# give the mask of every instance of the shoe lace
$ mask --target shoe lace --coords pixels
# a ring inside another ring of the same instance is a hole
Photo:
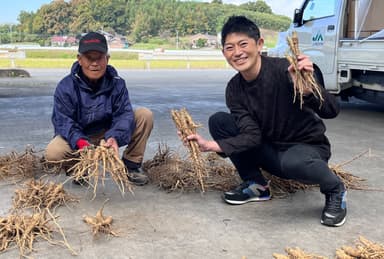
[[[329,213],[336,212],[338,212],[341,208],[342,197],[340,194],[336,193],[334,193],[326,195],[326,198],[325,211]]]
[[[238,185],[235,189],[235,191],[241,191],[249,186],[249,182],[247,181],[242,182],[239,186]]]

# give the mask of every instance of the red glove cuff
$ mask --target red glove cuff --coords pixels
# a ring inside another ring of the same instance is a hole
[[[76,143],[76,145],[77,145],[79,149],[83,149],[85,147],[90,146],[90,144],[87,140],[83,139],[79,139]]]

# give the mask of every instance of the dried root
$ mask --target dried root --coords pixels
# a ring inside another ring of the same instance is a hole
[[[343,169],[342,167],[361,157],[368,152],[370,151],[368,150],[357,155],[351,159],[349,160],[336,165],[330,165],[330,169],[338,176],[340,177],[347,189],[362,190],[369,190],[384,191],[381,189],[373,189],[369,187],[365,184],[363,182],[367,179],[363,179],[357,176],[355,176],[348,172]]]
[[[15,191],[15,195],[13,199],[13,210],[15,211],[19,209],[27,208],[31,208],[35,210],[44,209],[42,208],[54,209],[61,205],[65,205],[69,202],[74,202],[79,200],[73,196],[69,195],[64,189],[62,184],[56,184],[52,182],[46,183],[32,179],[23,185],[23,189],[19,189]]]
[[[336,259],[380,259],[384,258],[384,246],[380,244],[371,241],[361,236],[360,236],[358,241],[355,247],[347,246],[343,246],[339,249],[336,250]],[[310,254],[305,253],[304,251],[299,248],[286,248],[287,255],[285,255],[274,253],[273,256],[276,259],[326,259],[326,257]]]
[[[355,247],[348,246],[344,246],[339,249],[337,249],[336,254],[336,258],[339,259],[375,259],[384,258],[384,246],[380,244],[376,243],[373,242],[361,236],[360,236],[358,241]]]
[[[265,178],[269,182],[269,186],[273,197],[278,198],[284,198],[290,194],[299,191],[304,191],[309,189],[315,187],[315,185],[310,185],[306,184],[293,180],[291,180],[280,178],[269,173],[263,170],[262,169],[262,173]]]
[[[184,139],[188,136],[196,133],[196,129],[200,126],[195,124],[188,112],[185,108],[178,110],[171,110],[171,115],[177,129],[180,133],[182,138]],[[203,179],[206,177],[207,173],[205,169],[204,162],[201,157],[201,153],[199,149],[198,145],[196,141],[188,141],[188,146],[191,162],[192,168],[197,177],[201,187],[202,192],[204,192],[205,188]]]
[[[184,160],[174,153],[166,145],[160,146],[159,144],[158,151],[153,158],[153,159],[145,161],[143,164],[143,169],[147,171],[151,182],[166,190],[171,191],[179,190],[184,191],[196,190],[201,189],[201,184],[194,171],[190,160]],[[213,153],[205,157],[201,157],[206,173],[203,179],[205,186],[205,190],[218,190],[225,191],[233,188],[239,184],[240,180],[234,167],[221,158]]]
[[[104,206],[107,201],[105,201],[103,205],[96,214],[96,216],[95,217],[91,216],[85,216],[83,217],[83,221],[92,227],[92,230],[93,236],[97,236],[100,233],[102,233],[114,236],[118,236],[118,234],[114,231],[113,231],[111,227],[113,220],[112,216],[104,216],[103,214],[103,210]]]
[[[299,248],[286,248],[287,255],[285,255],[274,253],[273,256],[276,259],[328,259],[325,257],[312,254],[309,254],[305,252]]]
[[[330,165],[329,167],[333,173],[340,177],[342,181],[347,189],[359,190],[374,191],[384,191],[383,189],[374,189],[369,187],[362,182],[367,181],[344,170],[342,167],[361,157],[369,151],[366,151],[361,153],[349,160],[336,165]],[[274,197],[285,197],[287,194],[296,192],[298,190],[306,190],[310,188],[317,186],[301,183],[297,181],[293,180],[288,180],[284,179],[271,175],[267,172],[263,171],[264,177],[270,181],[270,186]]]
[[[172,151],[166,145],[160,146],[159,144],[158,150],[153,158],[143,163],[143,169],[147,171],[151,182],[158,185],[162,188],[169,191],[182,190],[196,190],[199,186],[199,182],[196,178],[189,160],[184,160]],[[220,157],[215,153],[210,153],[206,156],[201,157],[205,169],[206,175],[203,179],[206,189],[227,191],[237,186],[240,182],[236,169],[224,159]],[[271,174],[265,171],[262,171],[264,177],[268,180],[271,191],[275,198],[283,198],[290,194],[300,190],[304,191],[317,186],[303,183],[293,180],[282,179]],[[353,159],[335,166],[330,166],[330,169],[342,179],[347,189],[364,190],[373,190],[361,183],[365,180],[344,171],[341,167],[359,157]]]
[[[13,245],[19,247],[20,257],[25,257],[34,250],[33,247],[34,242],[39,238],[47,241],[52,244],[61,244],[66,246],[73,254],[77,254],[69,246],[61,229],[52,215],[48,210],[44,210],[41,212],[35,213],[31,216],[23,215],[10,215],[7,217],[0,217],[0,252],[13,248]],[[60,233],[65,241],[57,242],[53,240],[53,233],[58,232],[57,229],[52,226],[52,222],[56,224],[59,228]]]
[[[362,182],[367,180],[362,178],[361,178],[350,173],[341,168],[340,166],[336,165],[334,166],[330,166],[330,168],[336,175],[340,177],[346,188],[346,189],[363,190],[372,190]]]
[[[78,155],[77,163],[67,171],[71,174],[71,178],[77,181],[87,183],[93,189],[94,197],[96,197],[97,189],[99,180],[101,177],[102,185],[104,186],[107,172],[109,173],[114,181],[117,185],[122,194],[124,194],[127,188],[132,193],[132,184],[128,181],[127,170],[123,162],[116,154],[112,148],[107,148],[101,145],[96,147],[91,146],[78,151],[73,155]],[[73,161],[73,159],[69,159],[68,161],[58,161],[61,162],[66,162]]]
[[[314,185],[302,183],[294,180],[283,179],[270,174],[266,171],[262,171],[265,178],[269,181],[269,185],[273,194],[273,196],[278,198],[282,198],[286,196],[291,193],[294,193],[301,190],[304,191],[319,185]],[[331,171],[339,176],[342,181],[347,189],[360,190],[370,190],[383,191],[376,189],[372,189],[362,183],[365,181],[365,180],[346,171],[337,165],[335,166],[330,166]]]
[[[300,54],[299,45],[297,34],[294,30],[292,33],[292,37],[287,37],[287,41],[290,48],[290,54],[287,54],[286,57],[290,63],[294,66],[296,74],[295,78],[294,87],[294,98],[293,102],[295,103],[298,97],[300,101],[300,108],[302,108],[304,101],[303,97],[305,89],[309,89],[313,94],[316,98],[320,100],[320,107],[324,100],[322,96],[321,88],[316,81],[314,77],[312,72],[308,71],[298,70],[298,63],[297,58]]]
[[[16,182],[24,179],[33,177],[36,172],[40,169],[40,165],[41,157],[36,154],[37,152],[32,149],[31,147],[27,147],[24,153],[12,152],[4,156],[0,156],[0,180],[9,179]]]

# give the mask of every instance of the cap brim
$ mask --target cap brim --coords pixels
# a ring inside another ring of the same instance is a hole
[[[106,52],[107,54],[107,50],[101,46],[91,46],[93,47],[89,46],[91,47],[86,47],[80,50],[79,49],[79,53],[83,54],[90,51],[97,51],[105,54]]]

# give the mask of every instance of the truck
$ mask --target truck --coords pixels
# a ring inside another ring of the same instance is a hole
[[[323,75],[325,89],[347,101],[352,97],[384,106],[384,0],[304,0],[300,8],[295,9],[292,22],[288,30],[281,33],[275,48],[269,49],[267,55],[272,56],[285,56],[289,49],[286,39],[295,30],[298,36],[300,51],[311,58],[314,64],[318,66]]]

